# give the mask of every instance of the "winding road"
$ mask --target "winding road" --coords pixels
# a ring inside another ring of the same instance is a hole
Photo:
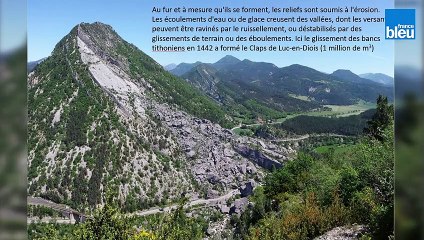
[[[234,196],[241,193],[238,189],[236,189],[216,198],[208,199],[198,199],[187,202],[184,206],[185,209],[191,207],[200,205],[211,206],[215,206],[219,204],[225,204],[227,200]],[[63,204],[58,204],[42,198],[34,197],[27,197],[28,205],[41,206],[47,207],[61,212],[65,211],[68,212],[72,211],[77,212],[68,206]],[[161,208],[157,207],[145,210],[132,213],[124,214],[127,216],[146,216],[165,212],[169,212],[173,210],[178,208],[178,204],[174,204],[169,206]],[[41,223],[46,223],[53,222],[61,224],[70,224],[75,223],[65,218],[54,218],[48,217],[40,219],[34,217],[32,218],[28,218],[27,222],[30,223],[34,222]]]
[[[190,201],[184,205],[184,209],[195,206],[200,205],[215,206],[215,205],[224,203],[229,199],[234,196],[235,196],[241,192],[238,190],[232,190],[226,194],[216,198],[210,199],[198,199]],[[127,215],[145,216],[159,213],[164,212],[169,212],[177,208],[179,204],[175,204],[162,208],[156,207],[151,209],[140,211],[133,213]]]

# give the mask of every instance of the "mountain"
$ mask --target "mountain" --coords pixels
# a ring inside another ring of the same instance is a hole
[[[384,74],[380,73],[367,73],[365,74],[361,74],[359,75],[361,78],[368,79],[375,82],[385,85],[392,86],[394,85],[394,78]]]
[[[331,74],[327,74],[308,67],[296,64],[280,68],[271,63],[250,61],[246,59],[241,61],[231,56],[226,56],[215,63],[198,65],[181,76],[188,82],[220,103],[236,115],[240,115],[236,112],[244,112],[253,117],[270,118],[277,116],[277,112],[305,111],[320,108],[325,104],[344,105],[354,104],[361,100],[373,103],[379,94],[385,95],[393,100],[393,86],[387,86],[362,78],[348,70],[337,70]],[[259,112],[253,109],[264,109]]]
[[[234,80],[241,80],[244,82],[251,82],[262,81],[272,77],[272,76],[279,68],[272,63],[260,62],[254,62],[246,59],[235,64],[222,68],[226,76]]]
[[[194,63],[181,63],[171,69],[165,69],[167,70],[173,74],[177,76],[182,76],[187,73],[194,68],[201,64],[209,64],[211,65],[218,70],[224,68],[224,67],[228,67],[233,64],[240,62],[240,60],[230,55],[226,55],[226,56],[222,58],[216,62],[212,64],[208,63],[203,63],[199,61],[198,61]]]
[[[181,76],[183,75],[198,65],[202,64],[202,63],[198,61],[194,63],[181,63],[177,65],[174,69],[170,70],[171,73],[177,76]]]
[[[366,82],[364,79],[350,71],[351,70],[340,69],[335,71],[330,75],[340,78],[338,79],[346,80],[352,82],[358,82],[356,83]]]
[[[291,97],[286,93],[277,92],[274,89],[270,91],[261,83],[265,76],[272,78],[273,73],[279,70],[274,64],[259,62],[254,62],[249,60],[237,61],[235,57],[227,56],[215,63],[209,64],[201,64],[182,76],[185,79],[197,88],[205,93],[219,103],[237,119],[242,119],[242,122],[248,123],[256,121],[258,119],[277,119],[285,116],[287,112],[292,112],[316,109],[322,107],[318,104]],[[228,61],[229,59],[230,65],[226,66],[221,64]],[[221,66],[219,71],[215,66]]]
[[[280,162],[262,154],[250,138],[241,138],[221,126],[231,124],[232,119],[219,104],[209,98],[184,80],[169,73],[155,61],[132,44],[125,41],[108,25],[97,22],[92,24],[80,23],[57,43],[51,55],[38,65],[28,76],[28,195],[41,197],[59,203],[66,204],[79,211],[88,211],[105,202],[106,193],[125,211],[129,212],[179,201],[181,197],[196,198],[212,198],[224,195],[253,181],[261,181],[263,174],[262,167],[270,169],[274,166],[281,166]],[[293,150],[277,145],[274,150],[281,160],[287,159]]]
[[[308,67],[297,64],[294,64],[286,67],[269,69],[265,71],[262,64],[260,70],[255,70],[252,64],[249,76],[254,76],[255,80],[251,82],[251,85],[255,85],[269,94],[273,94],[279,96],[287,94],[293,94],[299,96],[303,96],[316,103],[321,104],[347,105],[356,103],[359,100],[363,100],[373,102],[377,97],[379,93],[391,97],[392,92],[390,87],[383,87],[379,84],[363,79],[349,71],[345,70],[341,70],[331,74],[327,74]],[[263,73],[255,76],[254,71]],[[248,79],[247,75],[242,77]]]
[[[213,63],[213,66],[217,69],[221,69],[225,67],[231,66],[231,65],[239,63],[240,61],[239,59],[230,55],[226,55],[226,56],[217,61],[218,62]]]
[[[215,100],[219,100],[219,95],[218,90],[216,85],[219,81],[219,77],[217,74],[217,70],[214,66],[210,64],[205,64],[203,63],[196,66],[186,73],[181,76],[184,80],[185,79],[198,89],[210,96]]]
[[[176,64],[172,63],[173,64],[169,64],[165,66],[164,67],[165,70],[170,71],[176,68],[178,66]]]
[[[35,67],[40,63],[46,59],[47,58],[43,58],[41,59],[36,61],[28,62],[27,65],[27,71],[28,73],[34,70]]]

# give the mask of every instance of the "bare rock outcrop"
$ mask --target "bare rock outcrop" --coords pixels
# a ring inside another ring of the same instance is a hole
[[[353,240],[360,239],[361,236],[365,233],[366,233],[367,229],[364,225],[351,225],[353,226],[349,226],[337,227],[327,232],[323,235],[316,238],[313,240]]]

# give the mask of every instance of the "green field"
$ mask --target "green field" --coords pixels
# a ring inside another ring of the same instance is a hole
[[[290,98],[291,97],[305,101],[309,101],[310,103],[311,99],[307,96],[293,94],[289,94]]]
[[[331,108],[333,112],[336,112],[340,114],[339,116],[343,116],[354,115],[359,114],[365,111],[376,107],[375,104],[376,103],[367,102],[360,100],[357,104],[351,105],[324,105],[327,107]]]
[[[346,117],[352,115],[357,115],[365,111],[370,109],[375,108],[375,103],[365,102],[361,100],[357,104],[351,105],[323,105],[331,109],[331,111],[313,111],[305,113],[304,115],[313,116],[334,117]]]
[[[334,153],[337,154],[343,154],[345,153],[354,147],[356,145],[349,145],[344,144],[340,145],[326,145],[315,148],[314,151],[321,154],[327,153],[334,149]]]
[[[314,111],[295,113],[287,113],[287,116],[284,118],[275,119],[271,124],[279,124],[289,119],[302,115],[321,117],[344,117],[361,114],[363,112],[370,109],[375,108],[375,103],[365,102],[361,100],[357,104],[351,105],[323,105],[332,110],[320,111]],[[232,130],[239,135],[245,135],[250,136],[254,133],[248,128],[256,127],[262,125],[261,123],[252,123],[250,124],[246,124],[247,129],[241,129],[238,127]],[[307,97],[305,96],[296,96],[299,97]]]

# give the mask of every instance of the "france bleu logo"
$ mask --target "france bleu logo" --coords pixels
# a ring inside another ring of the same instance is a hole
[[[385,9],[385,39],[402,40],[406,40],[415,39],[415,9]]]

